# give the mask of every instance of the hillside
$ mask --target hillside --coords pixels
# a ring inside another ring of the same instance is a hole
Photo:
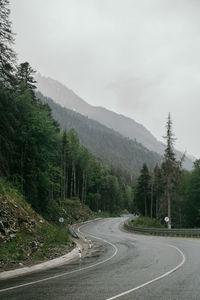
[[[66,225],[84,221],[93,218],[94,214],[86,207],[81,205],[79,201],[66,199],[62,208],[58,206],[53,205],[46,215],[49,220],[54,222],[49,223],[45,218],[35,212],[20,193],[11,184],[0,178],[0,250],[0,272],[4,270],[30,265],[57,257],[65,254],[73,249],[75,245],[74,243],[67,234]],[[64,219],[64,224],[60,226],[58,219],[61,215]]]
[[[116,113],[102,107],[97,107],[90,105],[71,90],[57,81],[37,74],[36,78],[38,90],[45,96],[49,97],[62,106],[80,113],[81,114],[95,120],[108,127],[113,129],[126,137],[127,137],[140,143],[148,149],[161,155],[164,153],[165,145],[154,137],[149,130],[148,130],[142,125],[136,122],[132,119]],[[187,169],[192,169],[193,163],[190,157],[185,157],[184,166]],[[182,153],[176,150],[176,154],[179,159],[182,155]]]
[[[45,97],[40,93],[37,93],[37,95],[44,103],[48,103],[52,110],[53,116],[58,122],[63,129],[69,130],[74,127],[79,136],[81,143],[88,148],[88,150],[101,159],[106,162],[111,163],[115,166],[129,171],[133,174],[137,176],[138,175],[143,163],[146,162],[150,169],[154,167],[156,163],[160,163],[162,157],[156,153],[150,151],[137,142],[123,136],[117,132],[103,125],[96,121],[82,115],[76,112],[63,107],[55,103],[52,99]]]

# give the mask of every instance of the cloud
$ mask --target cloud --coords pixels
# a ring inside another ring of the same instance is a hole
[[[138,78],[121,78],[116,81],[107,85],[106,89],[112,90],[115,94],[116,95],[117,103],[120,109],[121,108],[126,107],[126,109],[131,109],[140,110],[147,109],[148,104],[149,106],[148,100],[145,96],[147,92],[147,91],[150,87],[150,83]]]
[[[17,34],[16,39],[16,49],[20,56],[20,61],[29,61],[34,68],[45,75],[61,81],[91,104],[100,106],[104,106],[133,118],[148,127],[159,139],[163,136],[164,125],[167,114],[171,111],[179,138],[178,142],[183,149],[188,143],[192,153],[200,155],[200,142],[188,132],[195,132],[196,128],[200,126],[199,116],[200,78],[199,72],[200,66],[200,20],[199,16],[200,6],[200,0],[123,0],[76,0],[62,0],[58,1],[48,0],[10,0],[14,30]],[[185,119],[189,120],[186,125]]]

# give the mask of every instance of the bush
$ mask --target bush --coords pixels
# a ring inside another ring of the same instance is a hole
[[[162,224],[160,220],[154,218],[146,217],[139,217],[131,221],[132,225],[136,227],[147,228],[163,228],[165,227],[164,224]]]

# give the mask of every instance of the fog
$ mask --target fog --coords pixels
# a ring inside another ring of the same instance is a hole
[[[29,61],[33,68],[43,75],[51,77],[60,81],[92,105],[102,106],[128,116],[147,127],[160,141],[165,134],[165,125],[168,113],[171,112],[174,132],[177,138],[176,147],[200,158],[200,140],[198,136],[198,130],[200,126],[199,110],[200,106],[199,98],[200,94],[200,20],[199,16],[200,6],[200,1],[196,0],[74,0],[61,0],[57,1],[49,0],[10,0],[11,16],[14,32],[16,32],[15,47],[18,54],[19,62]]]

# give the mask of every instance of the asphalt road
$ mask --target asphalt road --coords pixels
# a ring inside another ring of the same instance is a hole
[[[41,299],[55,300],[71,299],[75,299],[79,300],[86,299],[98,300],[103,299],[165,299],[169,300],[190,299],[200,299],[200,240],[187,238],[177,238],[155,237],[134,234],[125,232],[120,229],[120,225],[124,219],[122,218],[110,218],[86,224],[80,228],[81,232],[94,242],[93,251],[85,256],[81,261],[77,260],[60,267],[7,280],[0,281],[0,299],[18,299],[22,300]]]

